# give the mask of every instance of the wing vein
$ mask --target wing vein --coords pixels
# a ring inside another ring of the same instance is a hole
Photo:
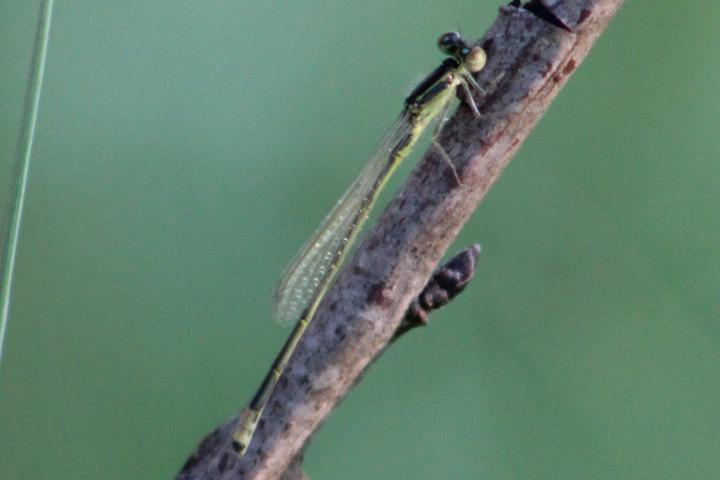
[[[412,129],[407,113],[403,113],[398,118],[369,158],[363,169],[290,263],[277,286],[273,296],[273,316],[283,323],[296,321],[319,290],[325,287],[332,281],[335,271],[341,262],[354,235],[362,226],[378,192],[378,186],[382,184],[382,176],[388,173],[388,163],[392,161],[393,151],[398,144],[406,140]]]

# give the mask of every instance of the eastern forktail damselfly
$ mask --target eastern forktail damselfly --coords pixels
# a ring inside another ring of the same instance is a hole
[[[233,446],[240,456],[247,450],[265,406],[299,341],[311,321],[377,198],[379,193],[395,169],[409,154],[423,132],[432,121],[446,112],[458,87],[464,88],[466,101],[476,115],[480,115],[470,89],[481,90],[473,76],[485,66],[486,54],[480,46],[468,44],[457,32],[442,34],[438,41],[439,49],[448,57],[414,89],[406,99],[401,114],[367,162],[363,170],[289,265],[274,294],[273,307],[275,316],[281,320],[298,321],[256,394],[241,415],[233,435]]]

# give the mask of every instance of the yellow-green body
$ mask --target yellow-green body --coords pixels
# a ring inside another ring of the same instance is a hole
[[[410,153],[424,131],[433,120],[446,111],[455,94],[457,86],[463,86],[468,94],[468,84],[478,86],[470,75],[480,70],[485,62],[485,53],[478,47],[469,47],[456,33],[442,35],[439,41],[440,49],[451,56],[415,89],[406,101],[404,110],[368,161],[363,170],[292,261],[277,288],[274,299],[275,313],[279,318],[299,319],[255,396],[241,415],[233,435],[234,448],[240,456],[247,450],[268,399],[287,364],[325,296],[384,185],[398,166]]]

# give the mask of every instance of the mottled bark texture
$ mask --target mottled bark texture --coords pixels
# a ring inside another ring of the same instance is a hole
[[[488,55],[488,64],[477,77],[480,84],[485,86],[500,78],[486,96],[477,100],[483,116],[477,119],[462,105],[441,132],[439,142],[454,164],[455,173],[436,149],[430,149],[342,272],[322,304],[270,400],[247,454],[239,460],[229,447],[233,419],[207,437],[179,474],[179,479],[256,479],[303,478],[296,459],[316,430],[371,363],[391,342],[412,300],[416,298],[450,244],[547,108],[620,7],[622,0],[536,0],[523,5],[519,0],[501,8],[498,18],[480,42]]]

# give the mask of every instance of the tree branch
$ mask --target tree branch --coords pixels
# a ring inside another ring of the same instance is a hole
[[[409,331],[417,327],[427,325],[429,313],[444,306],[462,292],[474,276],[476,265],[481,249],[479,244],[475,244],[456,255],[435,272],[417,298],[411,303],[390,342],[393,342]],[[219,478],[219,474],[227,470],[235,457],[234,451],[231,456],[225,454],[226,443],[234,428],[238,417],[234,417],[204,438],[196,450],[187,461],[178,477],[182,479]],[[307,478],[301,470],[302,454],[298,454],[283,476],[283,480],[306,480]],[[205,476],[205,472],[212,472],[209,477]]]
[[[431,149],[414,170],[404,188],[395,197],[330,290],[294,354],[270,400],[247,453],[239,460],[230,447],[234,418],[207,437],[179,475],[178,479],[280,479],[290,466],[299,473],[296,459],[314,432],[372,362],[394,338],[412,300],[417,296],[435,267],[464,224],[622,4],[622,0],[534,0],[523,6],[517,0],[500,9],[500,15],[480,43],[488,54],[488,63],[477,79],[482,86],[501,78],[492,91],[478,102],[483,117],[478,120],[462,105],[443,129],[438,140],[456,168],[450,169],[437,149]]]

